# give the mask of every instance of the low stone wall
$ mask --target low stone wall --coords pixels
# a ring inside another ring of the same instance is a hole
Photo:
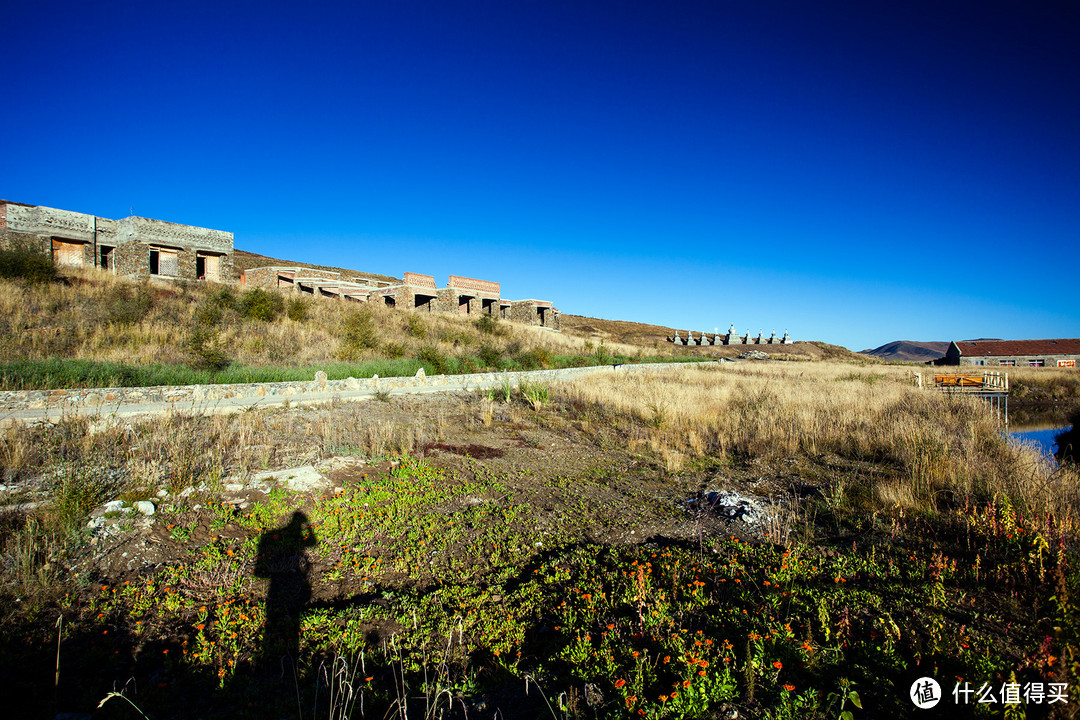
[[[21,410],[98,408],[102,410],[140,404],[172,404],[179,408],[211,405],[222,400],[237,398],[285,398],[324,394],[350,395],[403,389],[448,387],[468,390],[499,386],[508,381],[515,387],[522,382],[547,382],[603,372],[637,372],[687,366],[691,363],[649,363],[632,365],[604,366],[528,371],[478,373],[474,374],[327,380],[322,372],[316,374],[316,380],[287,382],[121,388],[16,391],[0,391],[0,412],[12,412]]]

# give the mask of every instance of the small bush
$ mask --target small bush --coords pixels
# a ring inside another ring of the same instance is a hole
[[[423,365],[427,374],[445,374],[447,365],[447,358],[434,347],[426,347],[417,352],[416,357]]]
[[[214,327],[220,322],[223,312],[221,306],[211,301],[203,301],[196,307],[195,314],[195,321],[199,326],[206,327]]]
[[[286,313],[288,318],[296,322],[303,322],[307,320],[309,316],[309,305],[300,298],[291,298],[287,304]]]
[[[343,321],[341,330],[343,344],[351,350],[364,349],[372,349],[378,347],[379,341],[373,320],[369,312],[361,310],[349,312]]]
[[[418,339],[422,339],[426,337],[427,331],[426,323],[416,314],[408,314],[406,318],[406,331],[409,335]]]
[[[57,277],[57,271],[50,257],[30,245],[23,245],[0,250],[0,277],[15,279],[21,279],[32,284],[39,284],[55,281]]]
[[[148,313],[153,305],[153,295],[147,284],[140,284],[133,288],[125,285],[116,285],[110,291],[105,304],[105,321],[124,325],[130,325],[140,322]]]
[[[242,295],[239,304],[239,310],[243,316],[252,319],[270,322],[276,319],[284,310],[285,303],[283,297],[278,293],[256,288]]]
[[[543,404],[549,400],[549,388],[545,385],[522,382],[519,388],[526,401],[538,412]]]
[[[225,287],[219,289],[210,295],[210,302],[224,310],[236,310],[238,305],[236,296],[231,288]]]
[[[205,328],[197,328],[185,341],[184,348],[189,358],[189,365],[195,369],[217,372],[225,369],[230,363],[229,359],[221,346],[217,333]]]
[[[405,352],[404,348],[400,343],[390,342],[383,345],[382,351],[389,358],[398,358],[403,356]]]
[[[552,362],[552,358],[550,352],[545,348],[541,347],[537,347],[525,352],[519,353],[515,358],[522,368],[527,370],[547,368],[551,366]]]
[[[594,353],[597,364],[602,365],[611,364],[613,357],[608,350],[602,340]]]
[[[479,358],[484,367],[498,368],[502,360],[502,354],[496,347],[489,345],[482,345],[479,351]]]
[[[483,334],[490,335],[496,333],[497,324],[497,320],[494,316],[484,314],[474,324],[477,329]]]

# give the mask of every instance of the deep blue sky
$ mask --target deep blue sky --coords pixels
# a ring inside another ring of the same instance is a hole
[[[571,1],[276,3],[65,3],[4,1],[1,198],[115,217],[136,215],[233,231],[237,247],[273,256],[401,276],[405,270],[434,274],[441,284],[450,273],[502,281],[504,297],[551,299],[563,312],[700,329],[774,330],[862,349],[897,339],[1080,337],[1076,275],[1080,260],[1080,4],[1073,2],[768,2],[603,2]]]

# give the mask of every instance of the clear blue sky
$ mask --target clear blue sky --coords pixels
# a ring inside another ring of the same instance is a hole
[[[1077,272],[1080,261],[1080,4],[1069,0],[986,2],[571,1],[256,3],[64,3],[4,2],[1,198],[118,218],[130,214],[232,231],[238,248],[279,257],[401,276],[405,270],[433,274],[441,284],[450,273],[501,281],[504,297],[550,299],[564,312],[695,329],[773,330],[863,349],[897,339],[1080,337]]]

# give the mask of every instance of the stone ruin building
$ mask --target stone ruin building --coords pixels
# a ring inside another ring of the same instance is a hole
[[[32,245],[51,257],[56,265],[66,267],[95,267],[124,277],[193,280],[230,284],[234,282],[233,233],[132,216],[117,220],[58,209],[0,200],[0,247]],[[550,302],[532,299],[512,301],[501,298],[500,283],[452,275],[445,288],[438,288],[433,276],[406,272],[400,284],[358,276],[344,277],[339,272],[300,267],[267,266],[249,269],[241,273],[240,284],[249,287],[289,289],[319,297],[358,302],[380,302],[396,308],[494,316],[515,322],[557,330],[561,329],[560,313]]]
[[[668,337],[667,341],[677,345],[717,346],[724,345],[757,345],[790,344],[792,340],[786,331],[782,338],[778,339],[774,330],[769,338],[765,338],[761,330],[755,338],[748,333],[741,336],[736,333],[733,323],[726,334],[715,333],[711,335],[702,332],[695,334],[691,331],[687,331],[684,337],[676,330],[673,336]]]
[[[121,276],[134,277],[155,277],[231,283],[233,275],[233,233],[132,216],[117,220],[63,210],[0,200],[0,246],[5,247],[27,243],[50,255],[59,267],[97,267]]]
[[[359,302],[380,302],[391,307],[429,312],[445,312],[469,315],[488,315],[523,324],[561,330],[560,314],[551,302],[532,299],[513,301],[501,298],[500,283],[454,275],[450,275],[446,287],[438,288],[434,276],[410,272],[404,273],[402,282],[396,284],[358,276],[342,278],[341,273],[298,267],[270,266],[245,270],[240,281],[243,287],[283,288],[316,296]]]

